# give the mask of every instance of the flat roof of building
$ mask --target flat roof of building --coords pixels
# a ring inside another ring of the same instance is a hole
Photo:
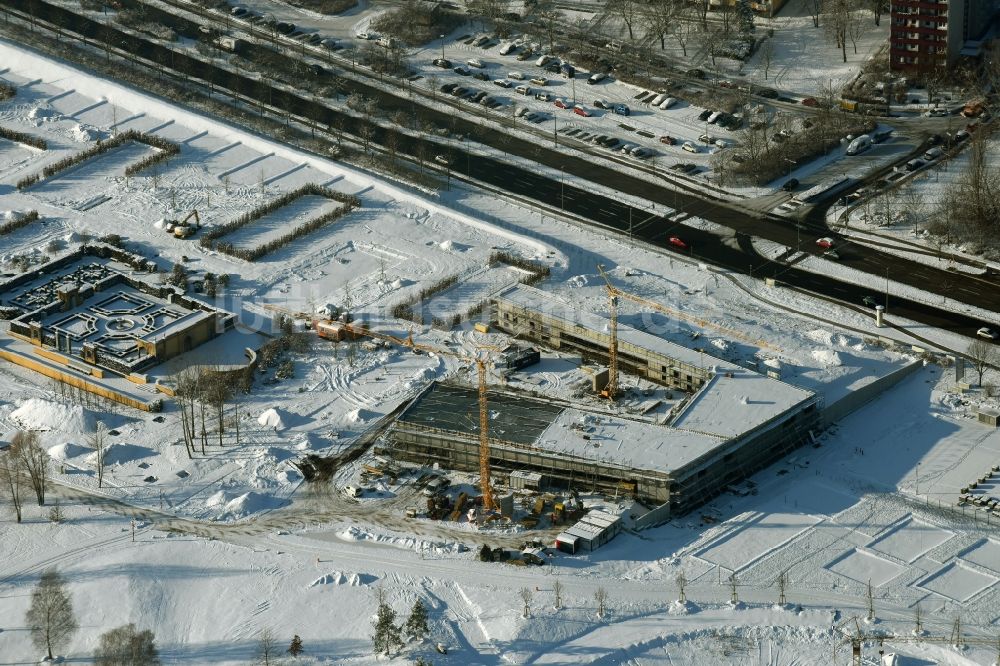
[[[534,444],[543,450],[624,465],[634,469],[644,469],[669,473],[681,468],[724,443],[727,438],[672,427],[568,408],[563,410]]]
[[[691,399],[671,422],[674,427],[733,438],[753,429],[814,396],[812,392],[760,374],[750,370],[737,367],[712,377]]]
[[[514,305],[542,313],[546,316],[563,321],[567,326],[567,330],[577,327],[589,330],[603,336],[609,337],[609,319],[600,315],[579,308],[555,295],[527,285],[517,284],[500,292],[493,298],[498,301],[507,301]],[[733,364],[676,343],[618,322],[618,335],[619,345],[629,344],[666,356],[695,367],[716,366],[727,369]]]
[[[812,392],[769,377],[726,361],[619,323],[618,330],[619,344],[628,343],[691,365],[711,368],[715,374],[693,397],[671,424],[676,428],[729,438],[733,438],[770,420],[813,396]],[[501,292],[496,298],[562,320],[570,326],[579,326],[606,336],[610,320],[599,315],[581,310],[554,295],[526,285],[516,285]]]

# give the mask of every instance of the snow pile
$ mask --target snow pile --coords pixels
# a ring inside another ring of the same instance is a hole
[[[681,602],[680,600],[675,600],[670,605],[667,612],[671,615],[685,615],[694,613],[699,610],[698,606],[690,601]]]
[[[66,405],[38,398],[32,398],[22,402],[18,408],[10,416],[10,420],[21,428],[28,430],[39,430],[43,431],[58,430],[80,434],[90,431],[93,427],[93,417],[83,407],[76,405]]]
[[[57,120],[61,119],[64,116],[53,109],[41,107],[33,107],[28,114],[28,118],[32,120],[42,121]]]
[[[829,331],[822,329],[815,329],[805,333],[806,337],[818,343],[828,346],[832,346],[834,343],[833,338],[833,334]]]
[[[165,218],[161,218],[153,223],[154,228],[159,230],[163,230],[166,226],[167,222]]]
[[[92,448],[83,446],[69,442],[53,446],[48,449],[49,456],[56,460],[62,461],[77,457],[84,454],[93,452]]]
[[[81,124],[77,124],[70,132],[71,137],[78,142],[89,142],[93,141],[99,137],[99,133],[93,128],[85,126]]]
[[[716,338],[711,340],[711,344],[722,351],[728,351],[730,346],[728,341],[720,338]]]
[[[291,484],[297,483],[302,480],[302,475],[288,460],[294,456],[293,452],[273,447],[248,450],[248,457],[241,462],[244,473],[244,480],[246,484],[254,488],[265,490],[272,490]]]
[[[264,411],[258,418],[258,424],[263,427],[275,430],[285,429],[285,425],[283,420],[277,409],[271,408]]]
[[[316,436],[312,433],[304,433],[293,447],[298,451],[317,450],[325,447],[318,441]]]
[[[356,587],[370,584],[376,581],[377,577],[367,574],[346,573],[335,571],[334,572],[326,574],[313,581],[308,587],[315,587],[329,585],[344,585]]]
[[[439,244],[440,249],[447,251],[450,251],[454,249],[454,245],[453,241],[449,240],[445,240]]]
[[[377,415],[373,412],[360,408],[358,408],[348,413],[347,417],[347,421],[353,424],[363,424],[365,423]]]
[[[286,503],[285,501],[255,492],[249,492],[237,495],[223,491],[218,491],[207,499],[205,503],[206,508],[216,510],[214,514],[216,520],[238,520],[254,514],[271,510],[279,507]]]
[[[440,554],[461,552],[459,544],[455,543],[430,542],[413,537],[395,536],[376,534],[352,525],[337,533],[338,537],[346,541],[359,542],[369,541],[407,550],[412,550],[420,552],[427,551]]]
[[[838,353],[830,349],[825,349],[823,350],[815,350],[811,352],[811,355],[814,359],[825,367],[833,367],[842,365],[841,359]]]

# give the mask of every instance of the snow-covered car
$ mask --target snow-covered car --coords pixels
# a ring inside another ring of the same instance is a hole
[[[450,159],[444,155],[439,154],[434,157],[436,162],[446,166],[450,165]]]
[[[997,339],[997,333],[990,328],[984,326],[977,330],[977,336],[992,340]]]
[[[481,68],[484,66],[481,60],[475,58],[467,59],[466,63],[468,66],[476,68]]]
[[[452,65],[451,61],[442,58],[438,58],[433,60],[432,64],[437,67],[444,69],[451,69]]]
[[[524,74],[519,71],[512,71],[507,73],[507,78],[515,80],[524,80]]]
[[[496,85],[502,88],[512,88],[512,82],[506,79],[499,79],[492,82]]]
[[[692,153],[698,153],[699,151],[698,147],[690,141],[686,141],[682,144],[681,148],[686,151]]]
[[[688,247],[687,243],[678,237],[672,236],[668,238],[669,244],[682,249],[686,249]]]
[[[467,67],[463,66],[457,66],[452,70],[457,74],[464,76],[468,76],[472,73]]]
[[[833,247],[834,240],[830,237],[821,237],[815,241],[816,245],[820,247],[825,249],[829,249]]]

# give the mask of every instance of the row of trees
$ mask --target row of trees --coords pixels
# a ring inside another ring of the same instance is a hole
[[[43,139],[34,135],[14,130],[4,127],[0,127],[0,138],[19,143],[42,150],[47,150],[47,142]]]
[[[11,233],[16,230],[24,227],[39,219],[40,216],[37,210],[32,210],[25,213],[15,213],[12,219],[0,224],[0,235],[5,235]]]

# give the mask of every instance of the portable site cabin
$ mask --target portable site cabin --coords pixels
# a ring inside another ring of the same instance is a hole
[[[579,551],[592,551],[609,542],[621,531],[622,527],[620,518],[604,511],[596,510],[590,512],[574,525],[556,537],[556,548],[564,552],[573,554]]]
[[[539,490],[544,484],[544,477],[541,473],[518,470],[510,472],[509,479],[509,484],[511,489],[518,490]]]

